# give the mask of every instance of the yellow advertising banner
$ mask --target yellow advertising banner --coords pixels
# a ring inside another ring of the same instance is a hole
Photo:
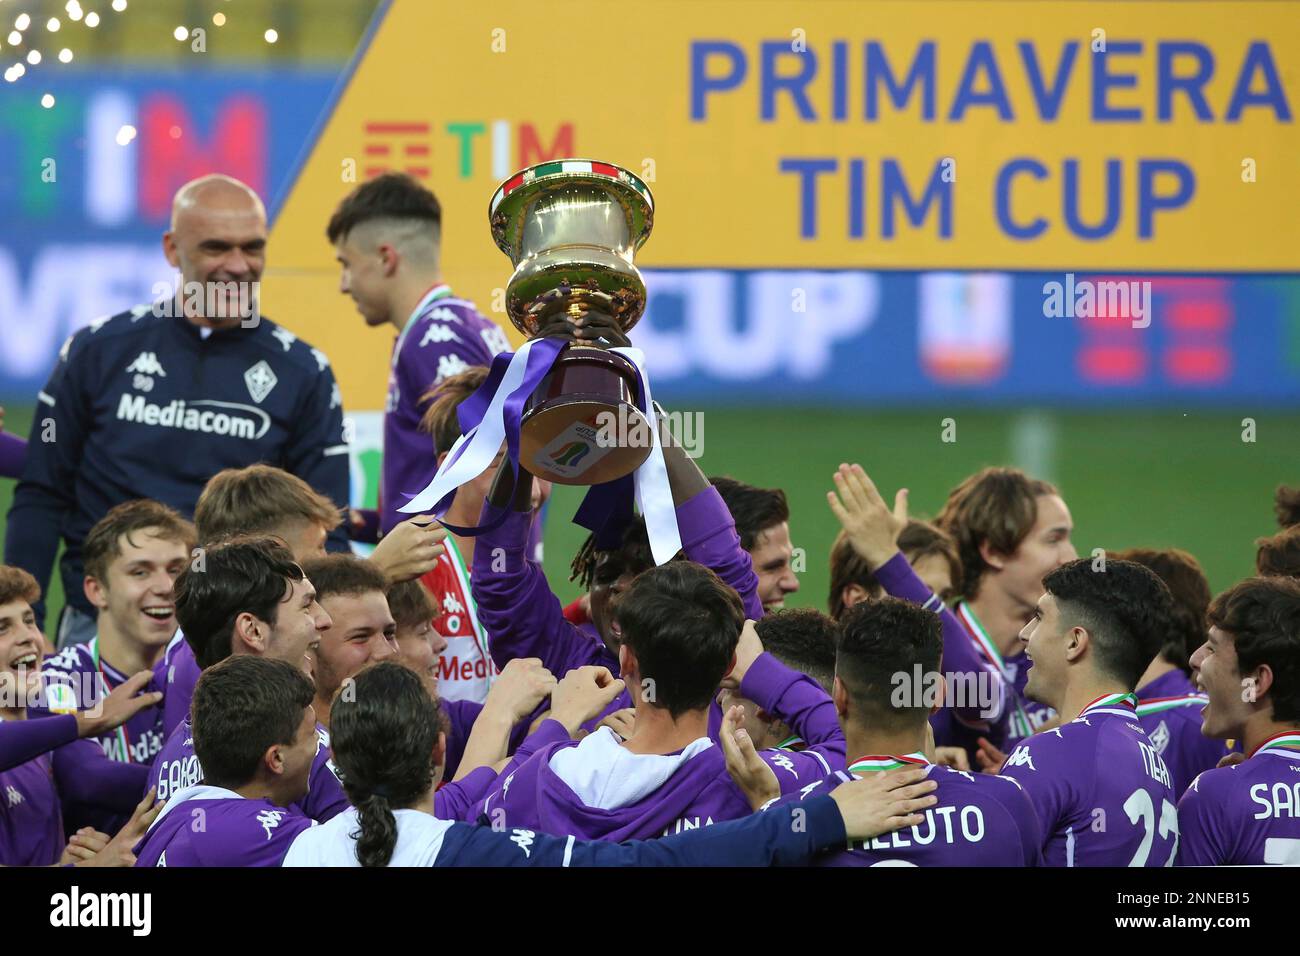
[[[489,237],[487,204],[498,183],[527,165],[571,155],[618,163],[644,177],[655,195],[655,227],[638,264],[663,268],[760,269],[768,268],[1229,273],[1300,272],[1297,98],[1300,88],[1300,4],[1267,2],[1077,3],[656,0],[627,6],[558,0],[481,4],[396,0],[383,6],[274,223],[266,292],[267,310],[331,355],[349,408],[381,408],[390,338],[365,326],[337,290],[337,269],[323,230],[333,208],[356,184],[385,169],[406,170],[434,189],[444,207],[444,273],[455,289],[504,322],[501,291],[513,268]]]

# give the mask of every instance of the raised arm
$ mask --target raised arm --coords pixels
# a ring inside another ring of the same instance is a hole
[[[540,567],[526,557],[531,519],[531,476],[520,467],[520,482],[516,490],[508,463],[503,461],[484,506],[481,523],[490,524],[505,509],[509,510],[501,525],[481,535],[474,549],[471,586],[480,621],[488,635],[490,654],[500,668],[516,657],[539,658],[545,668],[558,676],[585,664],[600,663],[610,656],[603,644],[592,640],[567,620]]]
[[[997,722],[1005,711],[1007,696],[1004,681],[992,664],[984,659],[960,621],[919,578],[897,546],[897,538],[907,523],[907,491],[898,492],[892,512],[861,465],[841,468],[834,477],[836,490],[827,494],[830,507],[843,528],[854,551],[873,568],[874,577],[891,596],[913,603],[940,614],[944,642],[942,664],[945,674],[970,675],[976,686],[994,688],[990,700],[969,702],[954,708],[957,715],[967,721]]]

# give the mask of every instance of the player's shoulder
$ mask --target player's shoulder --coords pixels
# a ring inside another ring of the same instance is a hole
[[[1223,767],[1213,767],[1209,770],[1203,770],[1187,787],[1178,805],[1196,806],[1198,804],[1212,806],[1221,805],[1234,793],[1244,787],[1248,787],[1256,776],[1256,772],[1260,767],[1251,765],[1249,760]]]
[[[92,357],[119,346],[137,337],[149,338],[153,335],[160,324],[169,320],[161,311],[148,304],[139,304],[114,314],[104,315],[93,319],[67,337],[59,352],[59,359],[66,362],[74,355]]]
[[[65,674],[81,672],[93,666],[93,655],[86,644],[70,644],[43,659],[41,666],[44,672],[56,672]]]
[[[325,353],[283,326],[261,315],[249,341],[279,367],[295,368],[311,378],[323,373],[332,367]]]
[[[1199,724],[1202,711],[1207,703],[1206,695],[1195,693],[1188,693],[1176,695],[1145,699],[1138,702],[1135,713],[1143,724],[1159,719],[1182,722],[1194,720]]]

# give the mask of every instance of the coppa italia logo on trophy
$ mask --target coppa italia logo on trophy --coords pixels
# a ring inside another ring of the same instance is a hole
[[[504,180],[512,171],[573,154],[576,129],[572,123],[558,123],[548,138],[538,124],[529,122],[454,120],[436,123],[420,118],[376,118],[365,122],[362,128],[362,150],[365,162],[364,175],[367,180],[387,171],[401,171],[420,179],[430,179],[431,172],[430,159],[436,149],[455,155],[457,174],[463,180],[486,171],[496,181]]]

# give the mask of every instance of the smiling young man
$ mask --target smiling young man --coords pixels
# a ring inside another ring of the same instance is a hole
[[[1204,735],[1213,739],[1239,739],[1248,758],[1237,764],[1205,771],[1191,784],[1177,807],[1182,838],[1177,863],[1185,866],[1224,865],[1300,864],[1300,582],[1283,577],[1247,579],[1217,597],[1208,610],[1210,626],[1207,640],[1192,656],[1200,687],[1209,697],[1202,714]]]
[[[177,616],[202,671],[229,657],[248,656],[270,658],[286,662],[309,674],[312,668],[312,651],[332,624],[329,615],[318,602],[315,587],[279,539],[262,536],[232,539],[207,549],[201,570],[189,566],[176,581]],[[195,750],[191,723],[187,718],[174,729],[150,770],[150,781],[162,800],[187,787],[202,783],[206,773]],[[300,807],[312,819],[325,820],[342,810],[348,804],[329,762],[328,733],[318,726],[316,754],[311,769],[309,790]]]
[[[735,522],[742,548],[749,554],[758,580],[758,595],[765,611],[769,613],[783,608],[787,596],[799,591],[799,583],[791,563],[793,552],[789,528],[789,509],[784,492],[780,489],[767,489],[749,485],[729,477],[712,477],[710,482],[722,498]]]
[[[327,730],[331,703],[343,684],[368,665],[397,657],[399,650],[396,640],[397,626],[387,601],[388,581],[380,571],[367,561],[348,555],[331,555],[306,562],[302,571],[311,579],[318,600],[332,622],[330,627],[321,633],[319,642],[311,653],[315,680],[315,709],[322,724]]]
[[[271,465],[259,464],[221,471],[209,481],[195,508],[195,525],[200,543],[205,546],[239,535],[263,535],[277,538],[287,546],[298,563],[326,554],[326,541],[340,523],[340,509],[298,477]],[[401,523],[373,551],[367,559],[395,580],[407,580],[425,572],[440,558],[445,530],[420,516]],[[169,734],[188,714],[191,696],[200,671],[189,644],[179,632],[155,666],[166,695],[163,706],[164,734]]]
[[[101,701],[96,711],[56,717],[39,716],[31,705],[43,697],[42,674],[38,666],[43,642],[32,605],[41,594],[36,580],[22,569],[0,565],[0,737],[5,738],[0,756],[0,866],[51,865],[58,861],[65,843],[64,804],[93,805],[105,815],[128,814],[142,787],[139,769],[107,760],[97,743],[77,737],[95,737],[128,719],[143,707],[156,705],[158,694],[150,692],[137,695],[148,676],[147,670],[136,674]],[[12,734],[19,738],[13,748],[8,741]]]
[[[190,562],[195,529],[171,508],[145,498],[115,506],[90,531],[83,546],[86,597],[98,611],[96,636],[86,644],[69,645],[43,663],[47,706],[52,713],[66,713],[91,707],[103,695],[140,671],[151,669],[177,630],[173,582]],[[98,741],[108,756],[115,761],[149,765],[164,743],[161,707],[151,707]]]
[[[1150,570],[1134,562],[1108,561],[1103,572],[1086,559],[1068,562],[1045,576],[1034,614],[1021,633],[1029,666],[1025,697],[1053,708],[1063,718],[1060,726],[1023,739],[1007,759],[1000,772],[1017,780],[1031,797],[1043,831],[1046,866],[1171,866],[1178,846],[1178,818],[1169,770],[1135,717],[1135,687],[1166,637],[1161,622],[1170,616],[1171,597],[1165,584]]]
[[[987,468],[967,478],[952,491],[934,522],[956,541],[962,569],[955,612],[976,652],[1000,674],[1009,692],[1005,721],[982,732],[996,748],[1008,752],[1018,741],[1037,731],[1055,716],[1051,708],[1025,696],[1028,664],[1018,635],[1034,614],[1045,574],[1078,557],[1071,539],[1073,524],[1069,509],[1054,486],[1011,468]],[[982,729],[948,707],[941,713],[950,720],[935,727],[936,742],[968,747],[977,742]]]

